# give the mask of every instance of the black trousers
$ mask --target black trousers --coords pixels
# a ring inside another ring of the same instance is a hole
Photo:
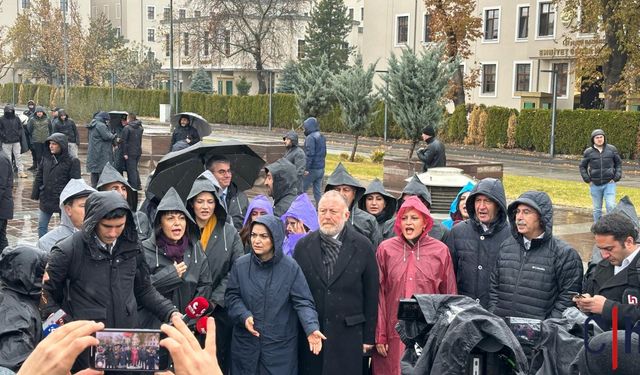
[[[35,154],[35,158],[34,160],[36,167],[41,163],[44,153],[50,151],[47,148],[45,143],[33,143],[33,151],[31,151]]]
[[[6,233],[7,225],[8,220],[4,219],[0,219],[0,255],[4,249],[8,246],[8,242]]]
[[[138,168],[139,161],[140,159],[140,155],[136,156],[132,156],[130,155],[126,161],[125,159],[125,163],[128,181],[131,186],[132,187],[137,190],[141,190],[141,183]]]

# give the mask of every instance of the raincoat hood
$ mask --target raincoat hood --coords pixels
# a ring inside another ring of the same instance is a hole
[[[591,141],[592,147],[594,144],[594,138],[599,135],[601,135],[605,137],[605,142],[604,142],[606,145],[606,137],[605,132],[601,129],[595,129],[591,134]]]
[[[142,127],[142,124],[140,120],[135,120],[128,122],[128,126],[129,126],[135,129]]]
[[[636,239],[636,243],[640,243],[640,223],[637,215],[636,210],[633,204],[628,196],[624,196],[618,203],[610,213],[617,213],[623,215],[627,217],[632,221],[634,226],[639,233],[638,237]]]
[[[292,131],[288,131],[283,138],[283,142],[286,139],[290,139],[292,147],[297,147],[299,142],[298,135],[295,131],[291,130]]]
[[[56,143],[61,146],[61,151],[59,155],[64,155],[68,154],[68,142],[67,137],[65,134],[61,133],[53,133],[46,139],[45,144],[47,151],[49,147],[49,143],[52,141]]]
[[[509,204],[507,211],[512,234],[519,243],[522,243],[522,238],[523,236],[518,233],[515,217],[517,208],[521,204],[527,205],[536,211],[540,218],[540,223],[544,231],[543,241],[552,237],[553,217],[553,209],[551,199],[545,192],[537,191],[527,191],[519,196],[516,200]]]
[[[458,206],[460,201],[460,198],[464,193],[472,191],[475,186],[475,182],[470,181],[465,185],[464,185],[458,193],[455,199],[452,201],[449,212],[450,213],[450,217],[453,218],[453,215],[459,212]]]
[[[352,187],[356,190],[355,197],[353,202],[349,208],[350,210],[357,205],[360,200],[365,193],[366,189],[351,175],[349,173],[343,165],[340,162],[335,169],[329,177],[324,191],[326,192],[332,190],[336,187],[342,185],[347,185]]]
[[[60,201],[59,206],[61,210],[60,217],[61,224],[73,230],[74,232],[75,228],[70,218],[67,214],[64,208],[65,203],[68,199],[80,197],[87,196],[96,191],[95,189],[90,186],[82,179],[71,179],[62,191],[60,195]]]
[[[4,108],[4,117],[8,119],[16,117],[15,116],[15,110],[14,106],[7,104]]]
[[[160,224],[163,211],[177,211],[181,212],[185,215],[187,224],[185,233],[191,242],[194,242],[198,240],[200,236],[200,231],[195,221],[183,203],[181,198],[175,188],[171,187],[165,194],[158,206],[154,222],[154,230],[156,237],[160,234],[161,230]]]
[[[479,181],[477,185],[473,189],[467,199],[466,204],[467,211],[471,219],[479,223],[476,217],[475,206],[475,198],[479,195],[484,195],[497,203],[498,208],[498,212],[494,221],[496,223],[501,223],[507,220],[507,210],[505,193],[503,185],[501,181],[493,178],[486,178]]]
[[[318,122],[316,118],[314,117],[309,117],[303,122],[304,134],[306,136],[310,135],[312,133],[320,130]]]
[[[127,211],[125,228],[120,237],[125,239],[130,242],[134,243],[138,243],[138,236],[132,212],[126,200],[119,193],[112,191],[108,191],[102,192],[98,191],[91,194],[86,201],[85,206],[85,219],[83,225],[83,229],[85,238],[85,242],[89,243],[95,234],[97,224],[110,212],[116,209],[123,209]]]
[[[193,217],[195,221],[195,215],[193,209],[193,199],[199,194],[203,192],[209,192],[213,194],[215,202],[214,214],[216,217],[218,222],[222,223],[226,222],[227,214],[223,204],[220,203],[220,198],[217,192],[219,188],[208,178],[202,175],[195,180],[193,185],[188,195],[187,199],[189,212],[193,214]]]
[[[274,256],[271,260],[275,263],[279,262],[283,255],[284,228],[280,219],[270,214],[266,215],[259,216],[252,224],[252,228],[256,224],[261,224],[266,226],[272,238],[272,242],[274,249]],[[256,259],[261,262],[254,253],[252,247],[252,253],[255,258]]]
[[[41,117],[46,117],[46,114],[47,112],[45,108],[41,106],[36,106],[34,112],[34,116],[37,117],[36,113],[38,112],[42,112],[43,114],[44,115]]]
[[[383,196],[385,203],[385,207],[383,211],[378,215],[374,215],[378,223],[384,222],[392,218],[396,211],[398,202],[396,198],[392,195],[387,192],[384,187],[382,182],[376,177],[368,186],[365,191],[363,195],[358,202],[358,207],[366,212],[366,199],[369,194],[377,193]]]
[[[248,222],[251,216],[251,212],[255,209],[260,209],[266,211],[269,215],[273,215],[273,206],[269,198],[263,195],[257,195],[253,199],[248,206],[243,223],[243,227]]]
[[[303,222],[306,227],[311,231],[318,230],[319,226],[317,213],[314,206],[306,193],[302,193],[292,203],[288,210],[281,217],[282,223],[286,228],[286,221],[287,217],[291,217]]]
[[[266,166],[265,170],[271,173],[273,178],[273,188],[272,197],[276,203],[281,199],[292,192],[296,192],[297,190],[298,179],[295,166],[288,160],[281,158],[275,162]]]
[[[432,200],[431,195],[427,187],[420,180],[415,174],[404,188],[398,201],[398,206],[402,205],[404,195],[416,196],[420,198],[424,204],[429,208],[432,204]]]
[[[419,198],[415,196],[411,196],[406,199],[398,211],[395,222],[394,227],[394,232],[398,237],[403,238],[402,227],[401,228],[402,217],[404,213],[412,209],[418,211],[423,217],[425,221],[425,227],[420,236],[419,239],[421,239],[426,236],[433,226],[434,222],[427,207],[424,204]]]
[[[1,288],[11,290],[19,294],[35,297],[39,297],[43,288],[42,280],[47,260],[47,254],[37,248],[26,245],[16,245],[18,246],[5,248],[0,257],[0,274]]]
[[[66,116],[66,119],[64,120],[68,120],[69,119],[68,115],[64,109],[60,109],[59,111],[58,109],[58,118],[62,119],[61,118],[62,116]]]
[[[111,183],[118,182],[124,184],[128,191],[128,193],[132,193],[136,191],[136,190],[132,188],[126,179],[112,166],[110,162],[107,162],[104,167],[100,175],[96,188],[100,190],[106,185]]]

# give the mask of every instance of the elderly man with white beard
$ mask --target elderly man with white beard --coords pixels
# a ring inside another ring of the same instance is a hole
[[[362,374],[362,355],[373,348],[377,313],[379,280],[374,248],[370,241],[351,226],[346,224],[350,214],[347,202],[338,192],[331,190],[324,194],[318,203],[318,217],[320,229],[309,234],[296,243],[294,255],[304,274],[316,304],[321,330],[326,335],[327,339],[322,351],[318,356],[310,355],[300,346],[301,357],[299,363],[300,374]],[[309,346],[303,336],[299,344]]]

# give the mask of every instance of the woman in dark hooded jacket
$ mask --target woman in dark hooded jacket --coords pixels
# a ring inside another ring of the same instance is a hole
[[[225,298],[229,315],[233,322],[232,355],[232,374],[277,374],[282,375],[297,374],[298,325],[300,324],[308,338],[309,348],[314,354],[318,354],[322,348],[322,339],[326,339],[319,329],[318,317],[312,296],[302,271],[294,259],[283,255],[282,248],[284,233],[281,220],[272,215],[264,215],[256,219],[251,225],[251,236],[252,252],[241,257],[234,263],[226,290]]]
[[[244,248],[244,253],[247,254],[250,252],[250,238],[251,224],[257,217],[268,214],[273,215],[273,206],[269,198],[263,195],[256,195],[248,206],[243,223],[243,225],[239,232],[240,237]]]
[[[215,305],[213,315],[216,320],[216,342],[218,362],[224,374],[228,372],[228,368],[230,364],[230,357],[231,325],[225,308],[224,297],[230,271],[235,260],[244,255],[244,249],[238,233],[233,225],[227,221],[227,213],[220,201],[220,197],[216,194],[216,187],[212,181],[206,177],[202,176],[196,179],[189,194],[187,202],[188,209],[194,218],[200,230],[200,243],[206,254],[212,281],[212,292],[210,297],[211,301]]]
[[[150,268],[150,276],[152,284],[163,296],[171,300],[179,311],[183,312],[193,298],[200,296],[209,299],[211,292],[211,274],[208,263],[199,241],[199,231],[194,221],[182,202],[180,197],[174,188],[170,188],[160,202],[154,224],[155,235],[143,242],[146,260]],[[140,327],[147,328],[160,328],[161,322],[143,309],[139,315]]]
[[[46,253],[30,246],[20,245],[12,248],[6,248],[0,256],[0,366],[16,371],[31,353],[42,338],[42,322],[38,308],[42,287],[42,281],[46,263]]]
[[[381,181],[376,177],[368,186],[364,194],[358,203],[359,208],[374,216],[377,222],[379,231],[385,240],[394,236],[393,227],[389,225],[385,225],[385,223],[395,217],[397,202],[396,198],[394,197],[386,191]]]

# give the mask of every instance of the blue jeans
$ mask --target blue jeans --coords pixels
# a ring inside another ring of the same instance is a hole
[[[609,183],[601,185],[590,184],[590,193],[592,198],[593,204],[593,218],[595,223],[602,215],[602,204],[604,198],[607,214],[611,212],[616,205],[616,182],[609,182]]]
[[[41,210],[39,210],[38,229],[38,237],[40,238],[44,236],[48,231],[48,225],[50,221],[53,214],[51,213],[47,213]]]
[[[322,195],[321,189],[324,176],[324,168],[321,169],[312,169],[308,170],[308,174],[304,177],[303,184],[303,192],[307,192],[310,186],[313,185],[313,193],[316,207]]]

